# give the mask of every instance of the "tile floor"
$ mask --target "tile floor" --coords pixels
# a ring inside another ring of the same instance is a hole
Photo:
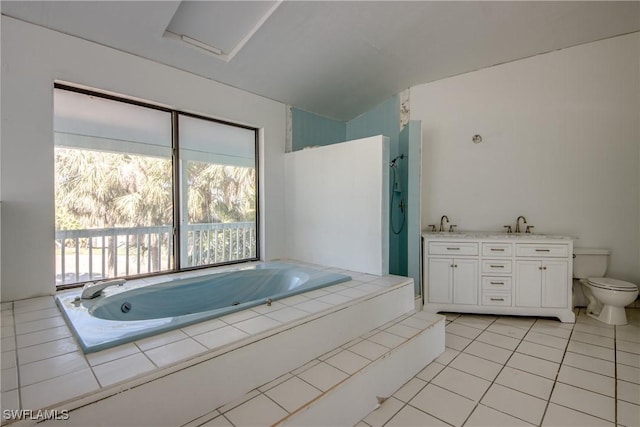
[[[2,409],[38,409],[128,380],[194,357],[262,332],[317,313],[355,299],[376,293],[400,283],[406,283],[408,278],[396,276],[380,277],[299,263],[317,268],[351,275],[353,280],[273,302],[271,306],[263,305],[215,319],[199,323],[95,353],[83,354],[52,297],[43,297],[0,304],[1,314],[0,326],[1,396]],[[202,270],[179,276],[204,274]]]
[[[274,424],[308,404],[328,390],[346,380],[352,375],[364,369],[375,361],[388,356],[391,351],[443,320],[441,316],[423,312],[416,312],[402,316],[359,337],[252,391],[244,396],[190,422],[185,427],[240,426],[266,426]],[[391,330],[403,330],[403,335],[394,334]],[[391,335],[396,339],[388,339]]]
[[[565,324],[549,319],[447,314],[446,351],[359,423],[356,427],[397,426],[612,426],[640,427],[640,309],[627,309],[629,325],[614,327],[595,321],[580,310],[575,324]]]

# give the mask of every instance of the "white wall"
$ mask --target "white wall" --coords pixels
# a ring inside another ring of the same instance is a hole
[[[287,190],[286,194],[287,214],[287,246],[289,257],[297,260],[377,275],[388,274],[388,256],[389,208],[388,189],[389,138],[381,136],[377,136],[292,152],[285,155]]]
[[[5,301],[54,293],[54,224],[53,81],[61,80],[122,94],[193,112],[261,128],[263,139],[260,168],[261,190],[260,198],[262,245],[263,259],[281,258],[284,254],[284,181],[285,105],[160,64],[96,44],[2,16],[1,31],[2,144],[0,157],[2,206],[1,299]]]
[[[514,223],[518,215],[525,215],[536,232],[576,236],[575,247],[602,247],[612,249],[609,276],[640,283],[640,232],[639,227],[640,161],[640,72],[640,34],[635,33],[533,57],[411,88],[411,118],[422,121],[423,137],[422,226],[437,222],[444,213],[462,230],[502,230],[502,225]],[[480,134],[485,141],[475,146],[471,140],[473,134]]]

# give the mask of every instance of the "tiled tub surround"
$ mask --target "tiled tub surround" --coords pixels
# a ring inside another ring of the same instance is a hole
[[[82,300],[83,289],[79,289],[61,293],[56,296],[56,301],[85,354],[98,351],[204,321],[220,317],[260,305],[269,304],[273,301],[352,280],[350,276],[322,270],[307,268],[296,263],[276,262],[257,262],[223,269],[209,269],[209,274],[185,278],[169,278],[163,282],[152,284],[134,280],[121,286],[111,286],[102,291],[103,297]]]
[[[71,417],[64,425],[88,425],[100,419],[112,425],[179,425],[259,386],[311,359],[409,311],[414,308],[412,279],[395,276],[380,277],[344,271],[352,277],[351,281],[280,300],[269,306],[264,305],[84,356],[51,297],[45,297],[2,304],[2,409],[71,409]],[[198,399],[175,398],[187,396],[202,396]]]
[[[564,324],[554,320],[526,317],[456,314],[447,313],[446,351],[397,391],[377,409],[364,418],[356,427],[399,426],[537,426],[554,427],[577,426],[615,426],[640,427],[640,310],[627,308],[628,325],[613,327],[588,317],[583,309],[577,310],[576,324]]]

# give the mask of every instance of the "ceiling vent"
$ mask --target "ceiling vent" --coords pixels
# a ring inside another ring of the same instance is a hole
[[[210,2],[194,1],[182,1],[165,32],[164,37],[180,41],[214,56],[228,62],[236,55],[281,4],[283,0],[274,1],[214,1]]]

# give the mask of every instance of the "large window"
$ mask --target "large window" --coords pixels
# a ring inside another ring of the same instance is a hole
[[[56,284],[60,286],[107,278],[141,276],[198,267],[258,259],[256,145],[256,129],[221,122],[193,115],[56,84],[54,92],[56,263]]]

